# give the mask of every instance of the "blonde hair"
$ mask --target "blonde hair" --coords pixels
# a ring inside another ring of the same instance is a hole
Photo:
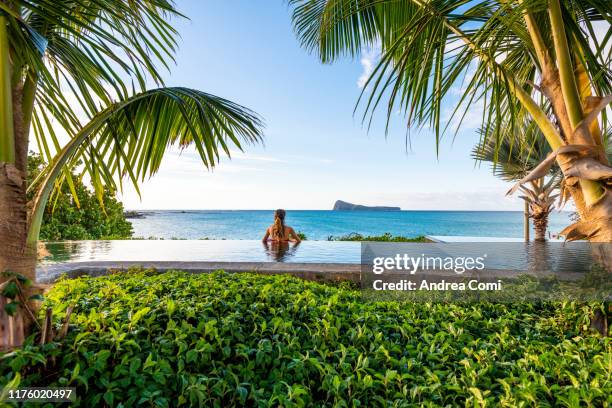
[[[286,212],[282,209],[277,209],[274,213],[274,223],[272,227],[271,235],[276,239],[280,239],[284,238],[285,234],[285,228],[284,221]]]

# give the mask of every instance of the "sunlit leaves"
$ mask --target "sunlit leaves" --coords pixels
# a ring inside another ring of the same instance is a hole
[[[205,168],[213,168],[222,155],[230,155],[230,147],[241,149],[244,143],[254,143],[260,141],[262,124],[258,116],[248,109],[222,98],[192,89],[175,87],[149,90],[113,104],[100,112],[68,142],[50,164],[38,189],[32,212],[32,221],[28,238],[32,243],[37,240],[45,206],[53,188],[64,180],[65,169],[73,168],[76,162],[82,159],[96,193],[101,197],[106,185],[113,190],[117,189],[116,181],[128,176],[138,192],[138,182],[157,172],[165,154],[171,146],[182,148],[193,144]]]
[[[265,276],[253,274],[190,274],[179,272],[159,274],[150,271],[132,270],[123,274],[59,281],[47,297],[59,323],[68,304],[76,304],[70,330],[64,344],[48,344],[45,351],[29,342],[21,351],[0,357],[0,387],[20,375],[22,387],[45,381],[45,385],[76,386],[82,407],[109,401],[126,406],[140,404],[208,406],[345,406],[353,403],[362,406],[510,406],[605,405],[612,386],[608,375],[611,361],[610,339],[588,333],[588,316],[598,305],[559,303],[472,304],[468,305],[423,303],[365,302],[359,292],[345,287],[332,287],[285,276]],[[54,357],[57,364],[51,368],[42,355]]]
[[[542,78],[532,39],[525,26],[524,13],[529,10],[542,33],[546,48],[553,49],[545,0],[508,1],[420,0],[288,0],[293,9],[293,22],[296,33],[302,44],[308,51],[315,51],[323,62],[331,62],[344,55],[356,56],[367,46],[378,44],[382,49],[381,57],[361,95],[360,105],[363,110],[363,120],[369,123],[378,109],[384,110],[388,121],[399,113],[405,116],[408,126],[432,129],[438,146],[445,131],[456,132],[462,125],[468,111],[481,113],[483,133],[496,139],[507,136],[500,127],[505,120],[515,126],[530,117],[518,102],[512,87],[516,85],[526,92],[539,104],[544,97],[533,84],[538,83]],[[611,3],[597,0],[581,1],[568,0],[563,2],[563,17],[566,23],[571,46],[586,67],[595,95],[608,95],[612,81],[609,47],[611,34],[597,35],[595,23],[610,20]]]
[[[172,25],[175,19],[182,17],[171,0],[16,0],[8,3],[0,1],[0,12],[8,21],[12,69],[12,85],[22,91],[25,127],[30,129],[39,151],[51,166],[62,161],[61,173],[48,180],[59,191],[65,181],[73,192],[75,183],[69,170],[81,162],[81,177],[87,176],[100,200],[106,185],[113,190],[122,188],[122,178],[129,178],[138,192],[138,182],[156,172],[167,149],[172,146],[183,148],[193,144],[206,169],[213,167],[222,155],[229,155],[230,149],[261,140],[261,122],[259,117],[246,108],[213,95],[185,88],[148,88],[163,85],[163,75],[174,63],[178,34]],[[36,189],[52,170],[46,168],[29,188]],[[78,146],[66,157],[66,146],[79,138]],[[88,137],[80,137],[87,128]],[[31,115],[31,124],[26,121]]]

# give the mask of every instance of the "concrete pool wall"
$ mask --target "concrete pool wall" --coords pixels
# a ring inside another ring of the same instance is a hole
[[[347,281],[359,284],[368,277],[363,275],[362,264],[333,263],[295,263],[273,262],[190,262],[186,261],[124,262],[98,261],[100,262],[76,262],[50,265],[37,268],[37,278],[38,282],[47,284],[52,283],[61,277],[75,278],[81,276],[103,276],[115,271],[126,272],[131,268],[153,269],[160,273],[174,270],[195,273],[209,273],[220,270],[231,273],[286,274],[312,281],[329,283]],[[451,270],[431,270],[427,271],[429,279],[451,279],[468,277],[490,279],[514,279],[526,274],[541,278],[552,275],[547,272],[527,272],[519,270],[510,270],[489,269],[478,272],[471,272],[459,276]],[[585,278],[584,272],[565,272],[561,274],[553,274],[556,278],[566,281],[578,281]],[[390,273],[396,277],[405,277],[405,275]]]
[[[64,275],[70,278],[86,275],[93,276],[102,276],[108,274],[112,270],[126,271],[132,267],[151,268],[161,272],[173,270],[178,270],[195,273],[208,273],[220,270],[232,273],[247,272],[266,274],[288,274],[308,280],[324,282],[333,282],[348,281],[359,283],[361,275],[361,264],[333,263],[295,263],[273,262],[206,262],[200,261],[194,262],[184,261],[128,262],[100,261],[98,262],[76,262],[38,266],[37,271],[37,280],[42,283],[51,283]]]

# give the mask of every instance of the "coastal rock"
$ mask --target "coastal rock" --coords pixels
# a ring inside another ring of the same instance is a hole
[[[124,217],[127,219],[139,219],[146,218],[146,216],[144,213],[136,211],[125,211],[124,213]]]
[[[341,200],[337,200],[334,205],[333,210],[336,211],[400,211],[401,209],[400,207],[386,206],[367,206],[355,204],[347,202]]]

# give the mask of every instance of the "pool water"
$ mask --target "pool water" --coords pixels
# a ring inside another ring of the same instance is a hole
[[[293,244],[277,245],[270,244],[264,245],[260,240],[118,240],[116,241],[79,241],[49,242],[45,244],[49,255],[43,258],[40,263],[44,265],[73,262],[112,261],[132,262],[179,261],[204,262],[285,262],[308,263],[347,263],[356,264],[360,263],[360,242],[312,241],[304,241],[298,245]]]
[[[362,247],[360,242],[334,241],[303,241],[298,245],[290,243],[263,243],[259,240],[135,240],[50,242],[45,244],[48,255],[39,262],[40,266],[74,263],[109,262],[131,262],[136,263],[159,262],[267,262],[361,264],[363,248],[366,263],[370,263],[369,256],[382,256],[389,257],[398,254],[407,253],[414,257],[425,256],[453,257],[480,256],[487,254],[487,266],[491,268],[515,270],[529,270],[534,264],[539,268],[548,265],[545,269],[560,270],[570,270],[574,269],[587,270],[593,262],[589,244],[576,242],[571,243],[551,242],[543,245],[527,244],[523,242],[481,241],[474,237],[472,242],[420,243],[399,243],[371,242]],[[607,247],[608,253],[612,253],[612,248]]]

